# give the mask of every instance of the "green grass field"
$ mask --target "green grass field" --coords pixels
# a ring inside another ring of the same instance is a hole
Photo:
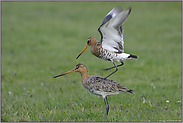
[[[3,1],[1,4],[1,121],[15,122],[22,121],[36,122],[62,121],[93,122],[97,121],[110,122],[169,122],[182,122],[182,2],[118,2],[23,2],[7,2]],[[133,89],[136,94],[124,93],[108,97],[110,106],[108,118],[102,119],[105,109],[105,104],[103,98],[92,94],[81,85],[81,78],[79,73],[72,73],[65,76],[54,79],[53,77],[74,68],[76,64],[82,63],[87,66],[90,75],[95,75],[105,77],[111,72],[100,70],[112,66],[111,62],[105,61],[98,58],[91,54],[89,48],[82,54],[78,60],[75,59],[84,47],[89,37],[93,36],[100,40],[100,35],[97,30],[107,13],[118,4],[124,9],[132,6],[132,12],[123,26],[124,32],[125,52],[140,56],[139,59],[125,61],[123,66],[119,68],[118,72],[113,75],[109,78],[128,88]]]

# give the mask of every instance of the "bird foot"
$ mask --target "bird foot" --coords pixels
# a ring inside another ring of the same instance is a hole
[[[106,116],[106,110],[103,117],[104,118],[102,119],[107,118],[108,113]]]

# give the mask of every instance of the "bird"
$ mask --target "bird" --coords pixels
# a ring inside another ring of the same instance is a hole
[[[138,56],[126,53],[124,53],[124,47],[123,34],[123,30],[122,26],[127,18],[131,12],[131,7],[123,11],[122,11],[121,7],[117,6],[114,8],[107,14],[102,22],[101,26],[98,28],[99,34],[100,32],[101,37],[100,41],[97,41],[96,38],[92,37],[89,37],[86,45],[79,55],[75,58],[78,59],[83,52],[91,45],[90,50],[93,55],[104,60],[110,61],[112,62],[114,66],[109,68],[103,69],[104,70],[112,70],[110,69],[115,68],[117,69],[103,79],[105,79],[112,75],[113,74],[118,71],[118,67],[123,65],[124,64],[123,61],[131,59],[135,59],[139,57]],[[113,62],[121,62],[121,64],[117,65]]]
[[[108,115],[109,108],[109,104],[108,101],[107,96],[111,95],[115,95],[120,93],[121,92],[128,92],[134,94],[132,89],[129,89],[123,86],[112,80],[108,79],[104,79],[104,77],[94,76],[89,76],[89,73],[87,68],[84,64],[80,63],[78,63],[75,67],[75,68],[69,71],[53,77],[55,78],[65,75],[72,72],[79,72],[81,75],[81,80],[82,84],[87,90],[93,94],[102,96],[105,102],[106,108],[105,112],[103,116],[103,118],[107,115]]]

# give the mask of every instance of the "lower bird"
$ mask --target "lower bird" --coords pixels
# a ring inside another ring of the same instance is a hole
[[[82,85],[93,94],[102,96],[105,102],[106,106],[106,109],[103,118],[107,115],[108,115],[109,108],[109,104],[108,101],[107,96],[111,95],[115,95],[120,93],[121,92],[126,92],[133,93],[132,91],[134,90],[130,89],[129,89],[119,84],[112,80],[108,79],[104,79],[103,77],[95,76],[89,76],[89,74],[87,68],[84,64],[80,63],[78,64],[77,64],[75,68],[65,73],[55,76],[54,78],[65,75],[72,72],[80,72],[81,76]]]

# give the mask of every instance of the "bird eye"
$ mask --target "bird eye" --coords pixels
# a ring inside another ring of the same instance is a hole
[[[89,38],[87,41],[87,44],[89,44],[91,40]]]
[[[76,66],[75,70],[79,68],[79,66]]]

